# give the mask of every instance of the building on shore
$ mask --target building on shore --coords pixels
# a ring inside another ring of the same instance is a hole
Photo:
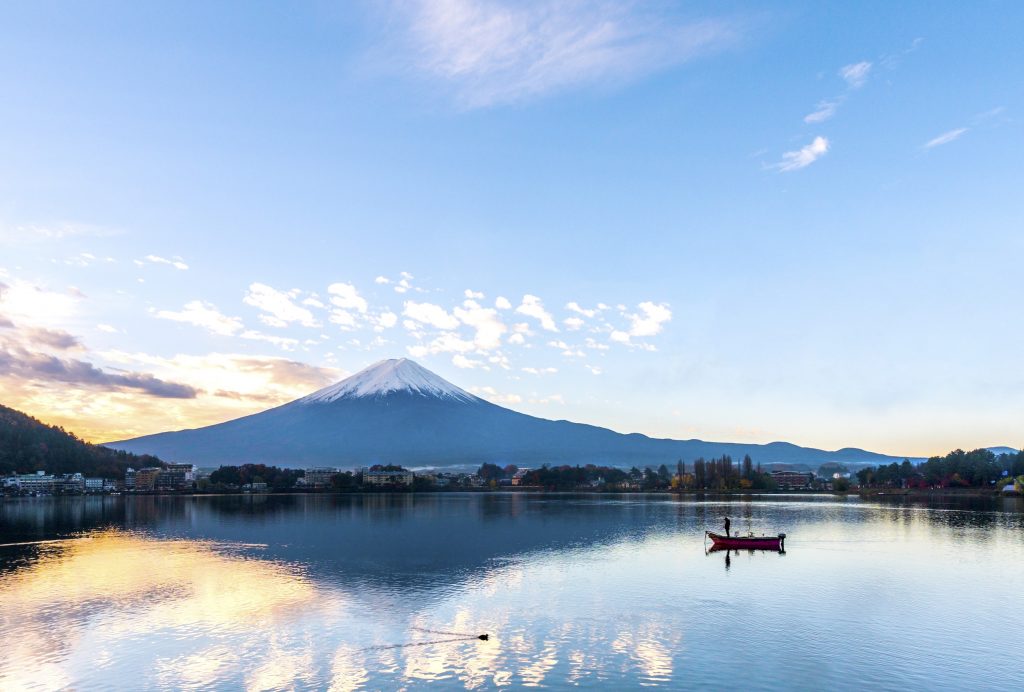
[[[336,468],[319,467],[306,469],[304,477],[301,480],[303,485],[310,488],[322,488],[330,486],[334,475],[338,474],[339,470]]]
[[[790,471],[780,471],[771,471],[772,477],[779,489],[805,489],[810,487],[813,479],[813,475],[809,473]]]
[[[45,495],[58,494],[80,494],[86,491],[85,479],[81,473],[63,474],[47,474],[44,470],[31,474],[16,474],[4,479],[3,486],[20,494]]]
[[[156,490],[156,483],[161,471],[161,467],[146,467],[138,470],[134,472],[134,483],[133,487],[136,492],[150,492]]]
[[[415,476],[413,472],[405,469],[394,469],[390,470],[371,468],[362,470],[362,479],[364,485],[377,486],[408,486],[412,484]]]
[[[196,467],[191,464],[168,464],[160,470],[155,482],[155,489],[163,491],[170,490],[184,490],[191,489],[196,477]]]
[[[512,486],[519,486],[524,484],[524,480],[525,476],[529,473],[531,469],[525,468],[521,468],[516,471],[512,477],[511,482]]]
[[[33,474],[19,474],[11,476],[4,481],[5,485],[23,493],[52,494],[55,489],[55,476],[46,474],[45,471],[39,471]]]

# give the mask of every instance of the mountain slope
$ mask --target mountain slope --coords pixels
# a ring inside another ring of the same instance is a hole
[[[114,478],[123,476],[126,468],[131,465],[136,468],[160,465],[160,460],[153,458],[141,458],[131,454],[88,443],[56,426],[49,426],[30,416],[14,409],[0,405],[0,476],[12,473],[30,473],[42,470],[52,473],[69,473],[80,472],[86,475]]]
[[[293,402],[257,414],[198,429],[162,433],[109,444],[127,451],[155,453],[166,459],[186,461],[204,465],[253,462],[292,466],[354,466],[382,462],[421,466],[473,465],[488,462],[534,466],[546,463],[634,465],[641,466],[729,454],[738,459],[747,453],[760,463],[818,464],[831,460],[847,463],[889,463],[890,457],[853,448],[830,452],[779,442],[763,445],[656,439],[638,434],[623,434],[591,425],[538,418],[506,409],[474,396],[407,359],[382,361],[342,381]]]

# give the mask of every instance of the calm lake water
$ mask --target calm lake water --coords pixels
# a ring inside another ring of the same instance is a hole
[[[1024,502],[1011,499],[960,499],[928,504],[899,499],[877,502],[819,496],[777,496],[762,499],[500,494],[20,499],[0,502],[0,689],[377,689],[539,687],[778,689],[1024,689]],[[717,528],[727,512],[735,530],[787,534],[786,553],[705,553],[703,530]]]

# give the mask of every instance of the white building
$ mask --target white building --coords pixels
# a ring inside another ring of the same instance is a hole
[[[405,469],[395,470],[369,469],[364,469],[362,472],[363,484],[376,486],[399,485],[412,485],[414,478],[414,473]]]
[[[303,479],[303,485],[310,487],[325,487],[330,485],[332,477],[340,472],[335,468],[329,468],[321,467],[319,468],[310,468],[305,470],[305,474]]]
[[[55,476],[46,474],[45,471],[39,471],[34,474],[26,474],[14,475],[7,479],[6,484],[17,488],[23,492],[50,493],[54,492],[55,480]]]

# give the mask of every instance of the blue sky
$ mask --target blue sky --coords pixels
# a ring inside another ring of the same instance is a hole
[[[216,422],[281,403],[385,357],[409,356],[471,391],[522,411],[661,436],[763,442],[780,439],[827,448],[858,446],[896,454],[927,455],[958,447],[1020,443],[1024,398],[1021,261],[1024,256],[1023,7],[1016,3],[512,3],[450,2],[265,4],[7,3],[0,12],[0,276],[0,378],[2,401],[98,440]]]

